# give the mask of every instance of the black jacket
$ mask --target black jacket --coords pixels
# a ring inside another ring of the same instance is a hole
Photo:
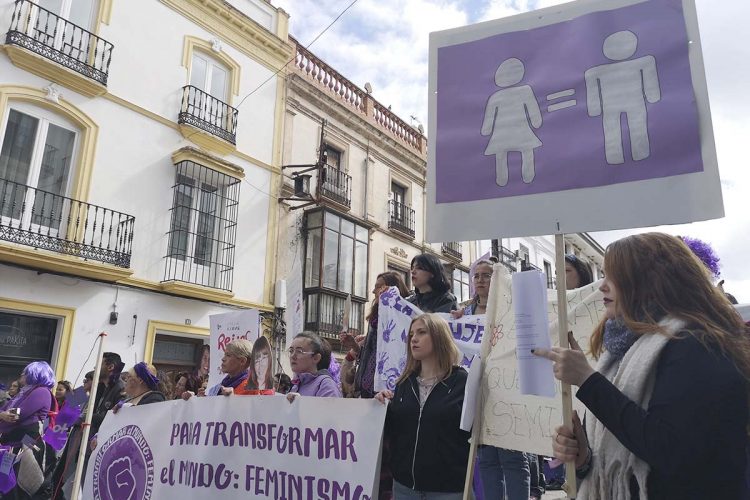
[[[449,290],[442,293],[436,291],[432,291],[423,294],[417,291],[405,300],[415,305],[424,313],[447,313],[458,308],[456,298]]]
[[[420,414],[418,383],[414,374],[397,386],[394,396],[387,410],[385,436],[389,441],[391,453],[390,465],[395,481],[419,491],[444,492],[463,492],[468,460],[470,433],[459,428],[467,374],[462,368],[454,367],[451,375],[432,390]]]
[[[156,391],[151,391],[143,396],[138,403],[138,405],[152,404],[153,403],[163,402],[167,399],[162,392]]]
[[[108,411],[112,409],[115,405],[125,397],[124,390],[124,383],[117,377],[116,381],[108,386],[106,386],[102,383],[99,383],[94,410],[92,417],[90,436],[92,436],[97,433]]]
[[[730,360],[714,349],[710,351],[694,337],[683,332],[665,346],[656,367],[655,385],[647,410],[640,408],[598,372],[589,377],[578,390],[577,396],[587,407],[625,447],[648,464],[651,469],[647,482],[649,498],[657,500],[747,500],[743,492],[745,475],[748,413],[748,386]],[[636,482],[631,477],[631,498],[639,499]]]

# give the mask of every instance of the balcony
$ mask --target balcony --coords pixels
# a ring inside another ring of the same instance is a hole
[[[316,332],[331,342],[333,346],[338,346],[338,334],[345,328],[343,324],[346,299],[343,293],[333,292],[324,292],[319,290],[305,292],[305,298],[306,308],[305,329]],[[346,327],[347,331],[355,336],[366,332],[363,324],[365,303],[359,299],[352,298],[349,323]]]
[[[319,195],[347,208],[351,208],[351,176],[339,169],[329,165],[325,165],[321,171],[321,178]]]
[[[493,240],[493,254],[496,255],[499,260],[499,263],[503,264],[511,272],[515,272],[519,269],[517,269],[518,256],[514,252],[503,246],[499,244],[499,240]]]
[[[405,204],[393,200],[389,200],[389,214],[388,225],[389,229],[396,231],[413,239],[415,236],[415,211],[410,207]]]
[[[543,270],[529,261],[525,259],[521,261],[521,271],[528,271],[532,270],[541,271]]]
[[[232,298],[234,262],[235,258],[240,187],[240,179],[182,156],[182,161],[176,162],[176,176],[172,191],[173,198],[164,274],[161,287],[166,292],[219,302]]]
[[[14,64],[42,77],[61,83],[88,96],[101,95],[106,92],[109,67],[112,55],[113,45],[105,40],[28,0],[16,0],[9,31],[5,34],[8,54]]]
[[[0,179],[0,240],[82,259],[86,261],[96,261],[127,270],[130,264],[135,218],[126,214],[45,191],[4,179]],[[53,270],[60,271],[64,264],[59,264]],[[85,271],[73,273],[86,275]]]
[[[349,109],[354,115],[365,119],[373,126],[382,131],[413,152],[424,157],[427,150],[427,140],[422,131],[408,124],[401,119],[387,107],[376,101],[371,94],[356,85],[316,56],[291,36],[290,40],[295,46],[295,57],[291,65],[292,71],[308,82],[322,90],[329,96]]]
[[[443,242],[442,245],[442,253],[447,256],[458,260],[462,260],[462,243],[458,242]]]
[[[178,118],[178,124],[190,126],[187,130],[182,130],[183,135],[200,145],[223,154],[227,154],[235,149],[238,113],[237,109],[192,85],[186,85],[183,90],[180,112]],[[196,134],[195,128],[204,133]]]

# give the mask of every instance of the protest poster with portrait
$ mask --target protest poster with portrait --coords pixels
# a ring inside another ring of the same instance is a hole
[[[221,361],[227,344],[233,340],[241,338],[254,342],[260,337],[260,315],[258,309],[248,309],[239,311],[209,316],[210,328],[210,369],[208,386],[212,387],[221,382],[224,376],[221,370]]]

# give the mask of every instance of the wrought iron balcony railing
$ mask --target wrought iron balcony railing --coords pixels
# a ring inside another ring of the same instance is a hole
[[[9,30],[6,35],[6,44],[22,47],[106,86],[113,48],[112,44],[81,27],[74,24],[29,0],[16,0]]]
[[[105,263],[124,268],[130,267],[135,217],[126,214],[0,178],[0,239],[14,243]]]
[[[232,144],[236,144],[236,133],[238,114],[237,109],[192,85],[188,85],[183,88],[183,94],[181,108],[178,118],[178,123],[190,125],[200,129],[220,138]]]
[[[340,169],[327,165],[322,168],[321,174],[320,195],[346,207],[351,207],[351,184],[352,180],[350,175]]]
[[[360,299],[352,299],[348,325],[343,325],[344,311],[346,299],[342,294],[334,294],[317,289],[306,291],[305,297],[307,316],[305,322],[305,329],[319,333],[323,337],[329,339],[333,345],[338,346],[339,333],[344,329],[355,336],[363,332],[364,304]]]
[[[412,238],[415,238],[415,211],[410,207],[405,204],[393,200],[389,200],[389,219],[388,226],[389,228],[400,232]]]
[[[523,259],[521,262],[521,271],[527,271],[531,270],[542,271],[542,269],[528,261],[528,260]]]
[[[457,259],[462,259],[462,243],[458,242],[443,242],[442,245],[442,253],[448,256],[453,257]]]
[[[501,264],[502,264],[512,272],[516,272],[517,268],[518,256],[514,252],[500,244],[498,239],[492,239],[492,252],[498,259]]]

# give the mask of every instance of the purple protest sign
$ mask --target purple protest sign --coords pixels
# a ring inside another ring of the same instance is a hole
[[[430,147],[428,151],[426,240],[433,242],[484,239],[501,234],[506,237],[532,236],[694,222],[723,216],[723,205],[694,0],[578,0],[558,6],[430,34],[429,117]]]
[[[46,430],[43,437],[44,441],[57,451],[59,451],[63,449],[67,441],[69,431],[81,415],[81,408],[76,406],[68,405],[64,405],[59,411],[55,421],[55,426]]]
[[[489,199],[607,185],[702,171],[698,118],[688,59],[688,38],[680,0],[648,1],[620,9],[592,13],[548,26],[506,33],[438,49],[436,170],[437,203]]]

